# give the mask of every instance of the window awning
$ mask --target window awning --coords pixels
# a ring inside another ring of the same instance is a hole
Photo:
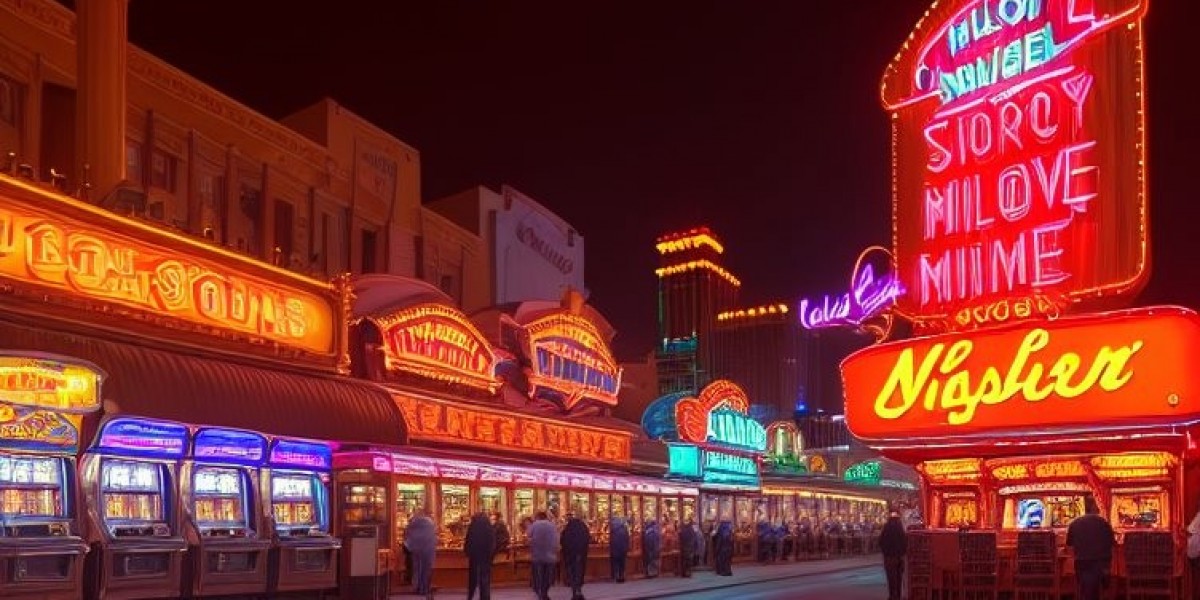
[[[359,380],[256,367],[87,336],[40,329],[0,320],[0,349],[7,351],[40,351],[82,359],[98,365],[107,375],[101,390],[107,406],[115,405],[121,414],[171,420],[193,424],[249,429],[271,435],[314,439],[334,442],[396,446],[407,443],[407,428],[398,408],[384,388]]]

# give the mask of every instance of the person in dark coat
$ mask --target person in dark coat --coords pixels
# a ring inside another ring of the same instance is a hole
[[[418,510],[410,520],[405,530],[404,537],[404,545],[412,559],[413,569],[412,581],[416,595],[432,597],[432,577],[433,565],[438,541],[436,525],[424,510]]]
[[[731,568],[734,549],[734,538],[732,525],[728,520],[723,520],[717,529],[714,545],[715,563],[715,569],[718,576],[732,576]]]
[[[1108,521],[1102,516],[1094,499],[1090,497],[1085,497],[1085,514],[1070,522],[1067,532],[1066,545],[1073,549],[1079,600],[1099,600],[1104,582],[1111,568],[1113,549],[1115,542],[1114,532]]]
[[[496,537],[494,527],[487,515],[482,512],[474,516],[469,525],[465,540],[464,551],[468,558],[468,600],[473,600],[477,587],[480,593],[480,600],[490,600],[491,569],[496,549]]]
[[[500,513],[496,512],[493,516],[494,522],[493,526],[496,544],[495,551],[496,556],[506,555],[509,550],[511,542],[511,535],[508,527]]]
[[[627,558],[631,543],[629,528],[625,519],[615,515],[611,517],[609,528],[610,534],[610,567],[613,580],[618,583],[624,583]]]
[[[572,589],[572,600],[583,600],[582,588],[586,571],[588,551],[590,543],[590,533],[586,524],[574,514],[568,516],[568,520],[561,535],[561,546],[566,582]]]
[[[691,577],[697,543],[699,535],[692,521],[688,520],[679,530],[680,574],[683,577]]]
[[[881,532],[879,540],[879,546],[883,556],[889,595],[889,600],[901,600],[901,584],[904,573],[904,561],[907,550],[907,535],[903,524],[898,513],[893,512]]]
[[[659,572],[659,562],[662,545],[661,536],[658,524],[656,520],[649,520],[644,525],[642,536],[642,548],[644,571],[647,578],[653,578],[658,576]]]

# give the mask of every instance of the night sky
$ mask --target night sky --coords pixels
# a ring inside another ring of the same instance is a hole
[[[617,349],[624,358],[646,353],[654,342],[656,235],[667,231],[708,224],[725,240],[728,266],[742,279],[744,302],[795,301],[799,296],[845,288],[855,255],[866,245],[890,242],[890,154],[886,114],[878,103],[880,73],[929,3],[925,0],[623,1],[614,2],[414,0],[328,3],[228,0],[134,1],[130,9],[130,40],[262,113],[278,118],[328,95],[422,152],[422,198],[432,200],[476,184],[511,184],[560,214],[587,238],[586,274],[592,302],[618,327]],[[1194,231],[1200,211],[1200,120],[1197,116],[1195,24],[1200,15],[1196,0],[1154,0],[1147,26],[1151,193],[1154,276],[1140,301],[1200,305],[1200,252]]]

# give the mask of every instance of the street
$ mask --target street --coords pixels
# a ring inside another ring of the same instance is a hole
[[[691,592],[668,596],[658,596],[658,598],[686,598],[690,600],[723,600],[735,597],[739,600],[773,600],[778,599],[801,600],[816,600],[834,598],[841,600],[874,600],[886,597],[887,591],[882,568],[877,565],[850,570],[799,577],[792,579],[752,583],[730,588],[718,589],[705,592]],[[594,600],[605,600],[598,596],[588,596]]]

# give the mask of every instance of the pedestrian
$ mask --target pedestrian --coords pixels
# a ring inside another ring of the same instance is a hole
[[[627,558],[630,547],[630,535],[627,520],[614,514],[610,520],[610,566],[612,579],[617,583],[624,583]]]
[[[434,559],[438,540],[435,524],[425,511],[419,509],[409,522],[404,533],[404,545],[412,557],[413,567],[413,582],[414,590],[417,595],[432,598],[433,591],[431,583]]]
[[[732,576],[731,567],[734,548],[733,530],[732,525],[728,520],[723,520],[718,527],[716,532],[714,544],[715,568],[717,575],[722,576]]]
[[[497,543],[494,526],[486,514],[481,512],[471,519],[466,535],[464,546],[464,551],[468,558],[468,593],[467,600],[473,600],[477,588],[480,593],[480,600],[490,600],[490,588],[492,564],[496,551]]]
[[[1115,540],[1113,529],[1107,520],[1102,516],[1094,499],[1090,496],[1085,498],[1085,514],[1071,521],[1067,531],[1066,545],[1072,548],[1074,554],[1075,568],[1078,590],[1077,600],[1099,600],[1102,589],[1110,571]]]
[[[542,511],[537,514],[536,520],[529,525],[528,532],[531,566],[531,581],[538,600],[549,600],[548,592],[554,575],[554,570],[558,561],[559,537],[556,526],[550,521],[546,512]]]
[[[707,534],[698,527],[696,527],[695,541],[693,550],[694,554],[692,563],[693,568],[698,567],[702,564],[707,552],[707,547],[705,538]]]
[[[586,572],[588,553],[590,542],[590,532],[586,524],[573,513],[569,513],[567,522],[561,536],[561,545],[566,583],[572,589],[572,600],[584,600],[582,589]]]
[[[889,600],[901,600],[902,582],[904,575],[904,561],[907,551],[907,535],[903,524],[898,513],[893,512],[880,533],[879,544],[883,557],[889,596]]]
[[[499,512],[495,512],[493,516],[494,520],[495,552],[495,556],[504,556],[508,553],[511,543],[511,535],[509,529],[502,516]]]
[[[679,548],[680,556],[679,560],[680,568],[680,576],[690,578],[692,574],[692,570],[697,547],[697,539],[700,537],[692,521],[688,520],[679,530]]]
[[[646,578],[654,578],[658,576],[659,572],[659,562],[661,551],[661,537],[657,521],[650,520],[645,523],[642,534],[642,546],[644,570]]]
[[[769,524],[765,521],[758,521],[756,528],[756,532],[758,560],[761,564],[765,564],[768,560],[770,552],[771,538],[771,529]]]

